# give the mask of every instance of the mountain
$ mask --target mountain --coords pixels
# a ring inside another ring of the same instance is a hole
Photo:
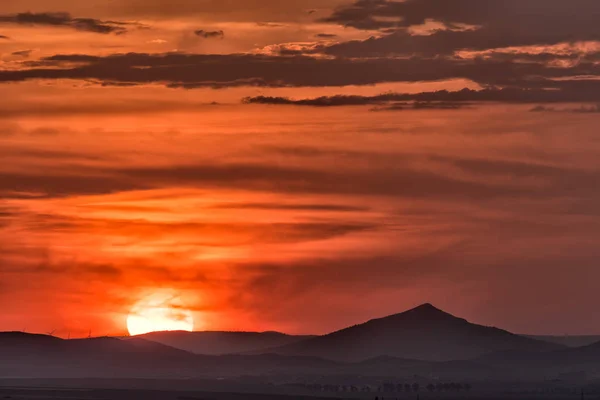
[[[275,332],[191,332],[178,331],[174,332],[154,332],[136,337],[163,344],[197,354],[214,355],[218,355],[244,353],[266,348],[285,346],[296,342],[315,337],[313,336],[296,336]]]
[[[526,335],[522,335],[532,339],[539,340],[562,345],[570,347],[580,347],[590,345],[595,343],[600,342],[600,335],[588,335],[572,336],[568,335],[562,336],[546,336]]]
[[[430,304],[425,304],[409,311],[379,319],[376,319],[326,335],[304,340],[299,342],[262,351],[285,355],[315,356],[340,361],[361,361],[380,356],[389,356],[410,359],[437,361],[463,360],[474,358],[487,353],[509,350],[519,350],[539,352],[556,350],[565,347],[560,345],[536,340],[516,335],[501,329],[473,324],[465,320],[444,312]]]

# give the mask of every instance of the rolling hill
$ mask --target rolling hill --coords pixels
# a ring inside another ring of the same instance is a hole
[[[173,332],[154,332],[136,337],[163,344],[197,354],[212,355],[219,355],[245,353],[265,348],[278,347],[290,344],[314,337],[315,336],[296,336],[275,332],[191,332],[177,331]]]
[[[581,335],[549,336],[523,335],[523,336],[534,339],[548,342],[562,345],[570,347],[578,347],[587,346],[595,343],[600,342],[600,335]]]
[[[250,371],[254,374],[291,373],[310,371],[323,371],[337,366],[336,362],[310,357],[294,357],[270,355],[242,356],[238,355],[216,356],[199,355],[141,338],[132,338],[124,340],[115,338],[98,338],[66,340],[46,335],[35,335],[17,332],[0,333],[0,377],[55,378],[157,378],[163,379],[175,377],[224,377],[245,375]]]

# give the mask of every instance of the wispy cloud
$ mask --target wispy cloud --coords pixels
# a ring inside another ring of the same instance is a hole
[[[123,34],[127,32],[129,27],[140,25],[128,22],[111,21],[107,21],[91,18],[79,18],[73,17],[68,13],[38,13],[26,12],[24,13],[0,15],[0,24],[38,25],[43,26],[48,26],[67,27],[81,31],[103,34]]]

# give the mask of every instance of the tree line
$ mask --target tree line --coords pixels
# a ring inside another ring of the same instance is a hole
[[[344,385],[322,384],[302,384],[293,386],[303,386],[313,391],[330,392],[362,392],[393,393],[417,393],[423,390],[430,392],[453,392],[470,391],[473,387],[468,383],[449,382],[445,383],[437,382],[439,383],[430,383],[424,387],[418,383],[384,383],[378,386],[366,385]]]

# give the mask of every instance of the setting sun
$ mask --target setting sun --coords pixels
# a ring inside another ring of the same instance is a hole
[[[132,309],[127,319],[127,327],[130,335],[134,336],[157,331],[193,331],[194,323],[192,312],[184,307],[173,295],[165,293],[157,293],[138,302]]]

